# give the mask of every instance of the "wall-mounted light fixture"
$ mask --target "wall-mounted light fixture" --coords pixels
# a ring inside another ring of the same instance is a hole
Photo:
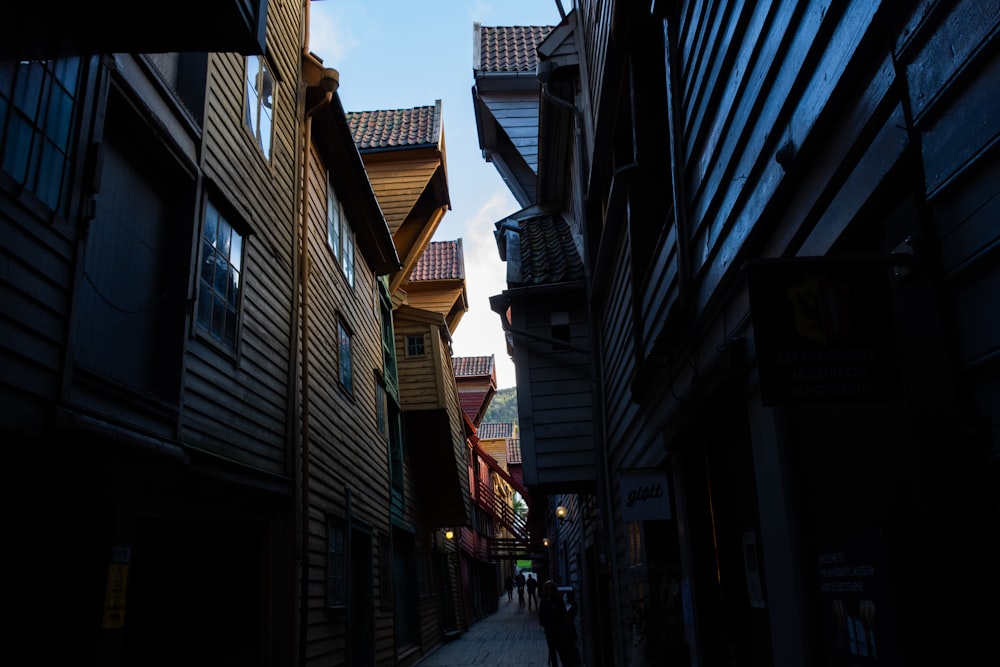
[[[545,537],[542,539],[542,543],[543,547],[549,547],[550,543],[550,542],[549,538]]]
[[[567,521],[568,513],[568,509],[562,505],[558,505],[555,510],[556,517],[562,522]]]
[[[454,537],[454,531],[451,529],[446,529],[444,534],[446,539],[451,541]]]

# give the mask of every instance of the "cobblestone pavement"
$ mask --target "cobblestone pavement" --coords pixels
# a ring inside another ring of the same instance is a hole
[[[504,594],[499,601],[497,611],[479,620],[458,638],[440,646],[416,663],[418,667],[456,667],[486,665],[502,665],[506,667],[547,667],[547,647],[542,628],[538,622],[537,610],[519,607],[517,597],[509,602]]]

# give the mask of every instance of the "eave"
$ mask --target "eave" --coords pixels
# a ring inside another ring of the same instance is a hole
[[[234,52],[248,55],[265,53],[265,34],[268,0],[174,0],[168,4],[143,6],[131,0],[54,0],[49,2],[13,2],[4,8],[4,16],[0,24],[0,60],[80,56],[107,53]]]
[[[354,141],[339,95],[333,91],[329,102],[321,107],[326,95],[319,84],[322,73],[322,65],[314,56],[306,53],[303,57],[303,75],[307,86],[305,100],[307,109],[318,108],[312,117],[312,137],[329,170],[336,175],[337,192],[344,205],[347,216],[355,233],[359,250],[378,276],[391,274],[402,266],[391,234],[376,197],[359,151]]]

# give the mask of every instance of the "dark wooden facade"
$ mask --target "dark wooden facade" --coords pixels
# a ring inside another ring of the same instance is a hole
[[[583,610],[612,601],[613,623],[583,611],[588,664],[742,664],[781,665],[967,662],[998,652],[985,638],[996,613],[981,614],[997,591],[996,350],[1000,336],[991,316],[997,226],[986,224],[994,208],[997,127],[998,14],[976,2],[730,3],[654,2],[651,7],[596,0],[578,3],[565,22],[577,44],[579,66],[539,66],[550,92],[575,102],[575,111],[540,94],[539,206],[558,206],[585,249],[588,302],[600,400],[594,415],[602,482],[596,507],[587,494],[559,498],[579,520],[559,532],[569,551],[564,571],[584,592]],[[544,166],[572,165],[563,188],[545,189],[554,178]],[[949,572],[946,587],[920,584],[930,572]],[[543,61],[557,50],[547,41],[536,51]]]
[[[466,448],[447,344],[437,348],[444,402],[429,411],[445,440],[455,503],[427,522],[420,503],[397,497],[392,446],[405,438],[393,323],[392,278],[402,281],[400,256],[336,91],[337,75],[306,49],[308,5],[248,2],[177,6],[171,18],[125,35],[105,12],[125,9],[116,1],[50,7],[82,20],[41,23],[37,9],[17,9],[0,30],[0,254],[2,258],[0,432],[7,456],[0,481],[10,539],[25,546],[24,565],[46,574],[12,581],[9,594],[23,602],[3,615],[4,654],[15,664],[186,665],[407,664],[463,628],[456,548],[437,526],[465,524],[468,507]],[[425,232],[405,248],[411,268],[448,204],[441,152],[422,182],[432,194],[411,203],[409,222],[424,215]],[[332,191],[342,206],[338,254],[330,248],[327,214]],[[408,468],[404,487],[415,491],[423,482]]]
[[[401,442],[391,465],[397,466],[389,505],[393,550],[395,659],[399,665],[412,664],[452,636],[463,632],[469,625],[462,601],[465,590],[461,580],[458,535],[461,527],[469,525],[471,504],[467,476],[467,441],[451,358],[451,334],[468,308],[461,243],[448,242],[452,270],[445,275],[420,271],[421,260],[437,246],[430,240],[450,206],[441,102],[431,105],[413,108],[351,112],[348,119],[373,189],[386,220],[399,260],[399,267],[386,276],[386,290],[392,306],[393,351],[397,367],[398,404],[401,417]],[[415,285],[413,304],[407,290]]]
[[[302,583],[303,652],[309,665],[394,664],[396,643],[391,564],[394,534],[391,525],[390,434],[398,429],[398,389],[394,385],[394,357],[386,357],[382,336],[391,335],[382,318],[391,318],[391,307],[381,276],[386,276],[400,267],[389,230],[367,178],[344,111],[334,87],[335,75],[312,56],[303,56],[307,114],[304,126],[304,213],[301,237],[301,332],[300,371],[303,469],[301,550],[305,555]],[[331,242],[330,216],[336,216],[341,242]],[[346,247],[355,247],[352,262],[345,267]],[[341,331],[349,337],[349,350],[345,352]]]
[[[155,44],[165,52],[154,57],[68,49],[61,60],[32,59],[33,53],[3,54],[0,232],[4,270],[0,316],[4,330],[0,426],[7,456],[3,469],[4,516],[11,541],[26,546],[24,565],[46,575],[13,578],[8,593],[23,603],[4,616],[4,648],[10,663],[183,664],[238,661],[247,664],[289,664],[294,654],[296,461],[291,382],[294,377],[295,255],[300,8],[276,8],[267,13],[268,67],[280,85],[272,93],[273,149],[268,156],[244,123],[246,72],[257,56],[182,53],[187,35]],[[220,37],[249,34],[242,20],[226,20],[217,27]],[[222,219],[227,233],[213,236],[214,247],[202,242],[207,225]],[[4,30],[14,25],[28,35],[39,25],[5,21]],[[209,288],[216,288],[220,307],[213,313]]]

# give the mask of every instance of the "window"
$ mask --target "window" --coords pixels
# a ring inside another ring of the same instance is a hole
[[[354,287],[354,242],[353,233],[343,211],[343,207],[333,187],[332,182],[328,182],[327,219],[327,243],[339,265],[349,285]]]
[[[246,114],[245,121],[248,128],[256,139],[265,157],[269,160],[271,156],[273,125],[273,110],[275,91],[275,81],[263,56],[252,56],[247,58],[246,81]]]
[[[385,436],[387,431],[386,414],[386,394],[385,383],[381,377],[376,377],[376,419],[378,431],[381,435]]]
[[[401,412],[397,403],[390,398],[387,402],[387,414],[389,443],[391,488],[401,500],[404,489],[404,473],[403,469],[404,455],[404,447],[403,430],[401,422]]]
[[[342,523],[332,519],[327,520],[327,607],[337,608],[346,606],[346,532]]]
[[[65,210],[76,115],[75,104],[81,68],[79,59],[71,58],[63,60],[0,62],[0,155],[3,170],[28,191],[33,192],[50,210],[59,211]]]
[[[424,339],[423,335],[408,335],[406,338],[406,350],[407,356],[423,356],[425,353]]]
[[[388,279],[385,275],[378,279],[376,294],[377,304],[381,328],[381,336],[383,363],[382,370],[386,384],[393,395],[398,397],[398,381],[395,342],[392,314],[392,303],[388,291]]]
[[[206,202],[205,217],[202,235],[201,264],[198,299],[197,324],[214,339],[230,350],[235,350],[237,337],[243,253],[243,237],[211,202]]]
[[[551,338],[556,341],[563,341],[569,344],[571,336],[569,316],[567,312],[554,312],[550,314],[551,332]],[[559,351],[567,348],[554,342],[552,346],[553,351]]]
[[[338,322],[339,376],[340,384],[349,393],[353,393],[351,355],[351,334],[342,322]]]

